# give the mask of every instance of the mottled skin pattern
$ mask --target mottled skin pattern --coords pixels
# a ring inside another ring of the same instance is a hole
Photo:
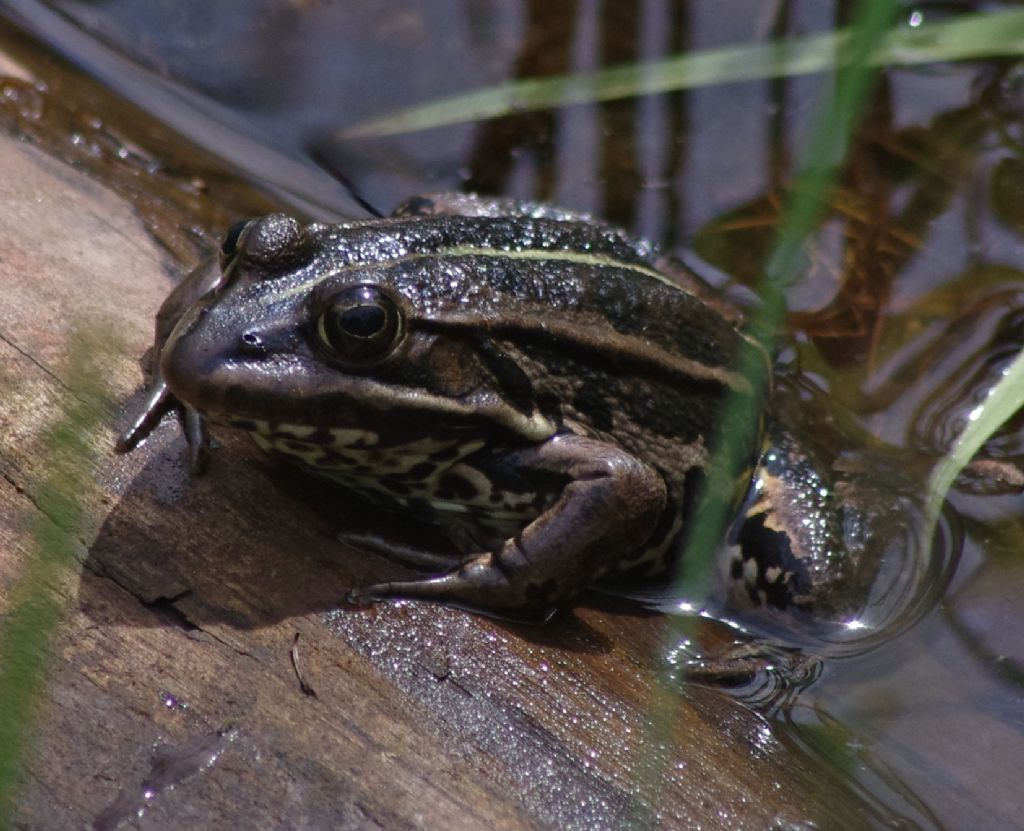
[[[167,300],[158,318],[154,392],[118,449],[130,449],[172,408],[182,416],[197,469],[204,461],[206,420],[245,429],[261,445],[386,506],[415,513],[442,526],[455,545],[448,571],[432,578],[370,587],[368,595],[428,598],[512,617],[543,617],[589,584],[608,575],[666,573],[677,554],[726,393],[749,394],[750,382],[731,371],[739,349],[752,349],[696,278],[618,230],[544,206],[462,196],[414,199],[393,217],[334,226],[302,226],[284,215],[266,216],[228,234],[220,268],[194,277]],[[437,556],[407,552],[406,560],[437,567]],[[753,470],[759,443],[742,449]],[[750,474],[731,498],[739,506]]]

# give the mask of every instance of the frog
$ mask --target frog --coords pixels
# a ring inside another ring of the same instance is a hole
[[[692,270],[647,242],[593,217],[540,203],[468,194],[439,194],[409,199],[390,215],[339,223],[303,223],[281,212],[243,221],[226,233],[215,266],[197,271],[170,293],[157,314],[151,390],[116,445],[119,453],[135,449],[171,411],[179,415],[196,474],[209,463],[209,425],[245,431],[264,450],[309,472],[347,499],[350,494],[435,525],[451,544],[450,552],[422,549],[371,535],[341,535],[353,545],[386,553],[424,575],[360,587],[355,596],[372,601],[394,598],[434,601],[516,620],[544,620],[588,589],[671,581],[708,485],[712,451],[727,400],[744,399],[756,423],[733,443],[738,469],[714,495],[736,519],[722,547],[732,589],[752,603],[803,607],[832,592],[843,573],[830,486],[770,414],[760,393],[772,382],[768,351],[742,330],[741,315]],[[754,373],[737,371],[742,352]],[[826,535],[799,531],[808,527],[833,529]]]

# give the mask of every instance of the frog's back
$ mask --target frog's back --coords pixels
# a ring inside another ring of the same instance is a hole
[[[567,430],[613,440],[677,481],[694,465],[702,462],[726,392],[750,390],[750,385],[733,370],[739,349],[747,342],[728,320],[658,268],[658,258],[649,244],[632,239],[619,230],[569,218],[441,215],[427,218],[389,220],[388,234],[382,236],[380,223],[331,230],[352,237],[324,247],[331,251],[361,251],[372,241],[377,247],[364,265],[342,264],[344,272],[359,267],[362,279],[389,285],[414,305],[410,326],[478,341],[505,396],[525,409],[535,406]],[[403,241],[401,247],[381,256],[390,239]]]

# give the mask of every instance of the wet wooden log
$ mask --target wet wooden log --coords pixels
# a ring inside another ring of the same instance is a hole
[[[58,593],[64,620],[50,642],[50,668],[17,798],[14,827],[27,829],[114,828],[141,813],[140,828],[622,829],[643,818],[658,828],[858,827],[859,806],[796,750],[779,741],[766,721],[719,693],[685,686],[659,697],[655,679],[666,644],[665,620],[632,607],[596,602],[559,615],[544,629],[514,626],[430,604],[392,603],[356,610],[341,602],[350,588],[402,573],[383,559],[342,548],[336,531],[373,526],[382,518],[319,492],[297,474],[274,468],[243,438],[226,435],[205,477],[190,478],[177,425],[167,423],[133,456],[112,453],[114,431],[125,424],[124,402],[142,395],[139,363],[151,337],[153,313],[181,267],[155,241],[129,204],[93,180],[26,144],[0,138],[0,286],[0,608],[9,613],[37,546],[32,530],[47,526],[45,498],[68,451],[46,437],[63,412],[81,404],[89,413],[87,484],[75,494],[86,518],[71,534],[67,565],[45,590]],[[75,351],[90,347],[92,374],[71,371]]]

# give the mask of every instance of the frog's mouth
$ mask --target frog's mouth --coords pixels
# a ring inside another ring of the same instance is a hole
[[[527,441],[541,441],[555,434],[558,425],[538,411],[523,412],[486,390],[455,398],[431,392],[427,389],[388,382],[371,376],[348,376],[327,368],[313,355],[296,346],[291,353],[278,353],[254,359],[213,349],[197,340],[184,338],[170,344],[162,356],[161,370],[173,396],[211,422],[246,428],[252,422],[289,425],[298,430],[359,431],[371,426],[383,439],[430,433],[439,437],[488,432],[511,433]]]

